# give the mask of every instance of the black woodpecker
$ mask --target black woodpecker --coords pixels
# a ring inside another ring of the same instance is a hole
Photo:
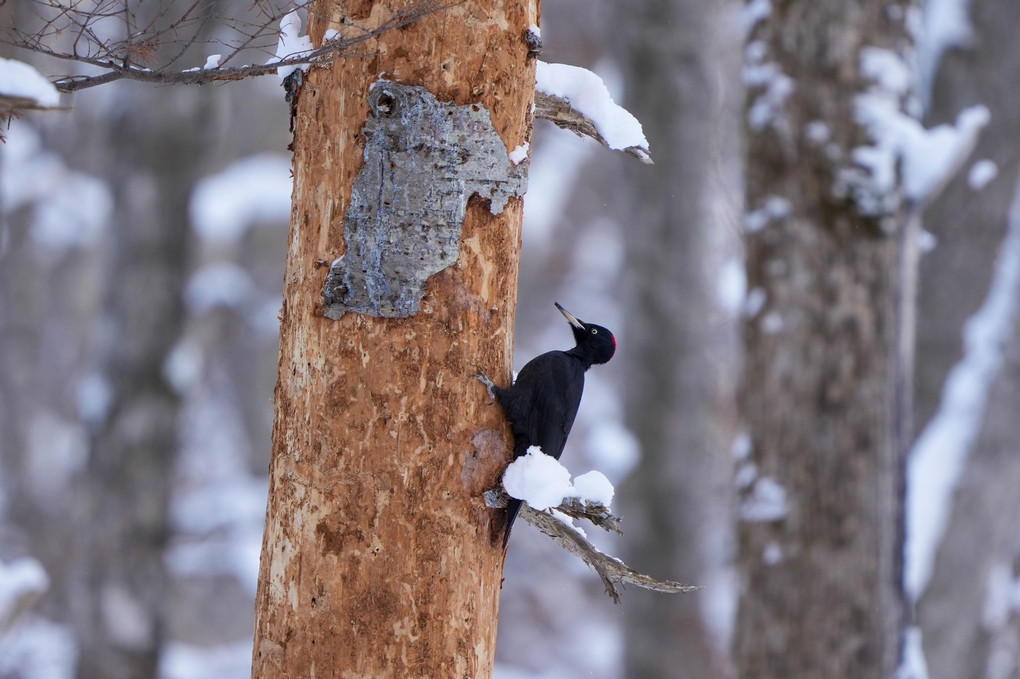
[[[524,456],[530,446],[538,446],[546,454],[558,459],[562,453],[581,401],[585,373],[592,365],[607,363],[617,350],[614,335],[605,327],[583,322],[556,303],[557,308],[569,322],[577,346],[567,351],[551,351],[537,356],[524,366],[509,390],[494,385],[484,374],[474,375],[486,386],[490,398],[499,401],[510,423],[515,440],[514,459]],[[503,542],[506,547],[512,525],[522,505],[521,500],[511,499]]]

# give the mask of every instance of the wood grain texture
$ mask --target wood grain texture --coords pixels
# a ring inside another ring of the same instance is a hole
[[[328,263],[344,252],[343,217],[362,158],[360,131],[368,114],[367,90],[382,75],[400,83],[425,87],[441,101],[487,107],[494,127],[510,150],[529,139],[534,77],[523,36],[536,10],[525,2],[477,1],[460,3],[400,30],[384,34],[365,59],[347,59],[308,72],[297,100],[294,134],[294,200],[284,292],[269,505],[258,595],[253,677],[485,677],[491,675],[502,563],[498,540],[504,515],[485,507],[481,492],[495,484],[509,454],[507,429],[498,408],[488,407],[483,388],[469,376],[478,369],[509,376],[517,282],[522,200],[512,198],[500,215],[491,215],[484,200],[471,197],[463,223],[457,263],[429,278],[420,312],[405,319],[375,318],[349,312],[336,321],[322,317],[321,301]],[[366,24],[399,8],[399,2],[362,3]],[[311,24],[315,43],[327,27],[325,10]]]

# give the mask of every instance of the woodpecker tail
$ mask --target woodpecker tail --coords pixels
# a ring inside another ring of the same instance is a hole
[[[503,541],[503,549],[506,549],[510,534],[511,528],[521,508],[522,500],[511,498],[507,508],[507,521]]]

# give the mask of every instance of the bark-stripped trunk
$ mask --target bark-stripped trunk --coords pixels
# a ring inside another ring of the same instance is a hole
[[[764,302],[745,328],[746,378],[743,399],[752,447],[740,477],[747,485],[742,496],[740,536],[742,591],[736,630],[736,659],[741,677],[891,677],[897,668],[902,622],[900,586],[901,492],[906,365],[902,354],[910,339],[905,330],[910,299],[907,221],[901,211],[883,209],[874,217],[863,216],[862,185],[842,184],[848,195],[840,198],[840,169],[852,167],[850,149],[873,142],[854,122],[854,98],[869,86],[859,71],[860,50],[869,45],[898,51],[909,46],[902,20],[908,3],[802,0],[772,5],[771,14],[752,36],[750,78],[770,74],[770,63],[790,80],[770,76],[749,91],[749,146],[747,202],[749,299]]]
[[[268,513],[258,595],[253,670],[254,677],[485,677],[491,673],[502,562],[499,538],[503,514],[485,507],[481,492],[494,485],[508,454],[502,412],[488,403],[483,388],[469,376],[479,368],[505,384],[509,377],[522,201],[511,198],[499,216],[490,213],[489,202],[472,197],[463,219],[456,262],[429,278],[420,311],[405,318],[380,318],[349,311],[335,321],[323,316],[323,288],[330,260],[353,256],[344,218],[363,159],[370,88],[383,72],[389,80],[425,88],[441,102],[483,107],[508,150],[525,142],[530,132],[528,114],[533,92],[533,63],[527,59],[526,27],[537,22],[537,4],[505,0],[468,0],[384,36],[364,49],[372,57],[343,60],[309,71],[297,97],[294,125],[294,200],[284,295]],[[353,22],[373,23],[404,3],[374,2],[346,8]],[[310,31],[316,41],[323,35],[333,3],[321,1]],[[426,163],[415,171],[431,173]]]

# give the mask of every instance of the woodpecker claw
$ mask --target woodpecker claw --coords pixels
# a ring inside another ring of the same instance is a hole
[[[495,386],[493,382],[486,377],[483,373],[478,373],[471,376],[482,382],[486,386],[487,393],[490,398],[488,405],[492,405],[495,401],[495,395],[493,390]]]

